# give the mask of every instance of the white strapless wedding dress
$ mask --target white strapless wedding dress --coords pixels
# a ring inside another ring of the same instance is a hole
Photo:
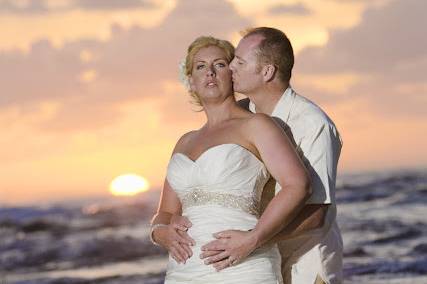
[[[171,186],[176,192],[182,204],[183,214],[192,222],[192,226],[187,233],[195,240],[196,245],[192,247],[193,255],[185,264],[178,264],[173,258],[169,257],[165,282],[169,284],[180,283],[219,283],[272,284],[283,283],[280,271],[281,257],[276,245],[257,249],[247,258],[235,265],[216,272],[212,265],[205,265],[199,256],[203,245],[214,240],[213,233],[229,229],[246,230],[254,228],[258,220],[259,212],[259,205],[263,188],[269,178],[269,174],[264,164],[252,153],[239,144],[221,144],[210,148],[204,152],[194,161],[182,153],[175,153],[168,164],[167,179]]]

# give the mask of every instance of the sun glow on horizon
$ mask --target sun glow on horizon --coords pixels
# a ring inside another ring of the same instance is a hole
[[[110,187],[110,193],[115,196],[132,196],[142,192],[149,191],[149,184],[147,180],[143,177],[135,174],[125,174],[117,177],[111,182]]]

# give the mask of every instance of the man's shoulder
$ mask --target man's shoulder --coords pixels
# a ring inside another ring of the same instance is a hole
[[[299,94],[295,94],[295,99],[290,119],[295,120],[306,121],[312,125],[329,125],[335,128],[335,124],[333,122],[323,109],[315,103],[309,99]]]
[[[295,98],[293,106],[293,112],[296,116],[300,113],[304,113],[305,115],[321,117],[326,115],[324,111],[322,110],[320,106],[319,106],[311,100],[297,93],[295,93]]]
[[[291,116],[289,124],[295,123],[295,125],[299,125],[295,129],[290,125],[294,132],[298,128],[304,133],[309,133],[311,132],[318,133],[322,132],[329,137],[335,137],[336,141],[341,141],[338,143],[342,144],[341,137],[337,128],[335,124],[322,108],[310,100],[297,94],[298,98],[295,102],[296,104],[294,113]]]

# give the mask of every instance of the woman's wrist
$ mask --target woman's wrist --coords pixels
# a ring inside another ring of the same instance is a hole
[[[154,235],[154,231],[158,228],[168,226],[167,224],[153,224],[151,225],[150,234],[150,239],[153,244],[157,246],[161,246],[155,239]]]
[[[248,233],[251,245],[252,245],[253,249],[254,250],[260,247],[261,246],[260,241],[260,237],[258,231],[255,229],[251,229],[253,230],[249,230]]]

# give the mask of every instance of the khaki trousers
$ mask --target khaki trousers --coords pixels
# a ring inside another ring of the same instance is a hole
[[[325,284],[327,283],[323,281],[319,275],[318,275],[316,279],[315,284]]]

